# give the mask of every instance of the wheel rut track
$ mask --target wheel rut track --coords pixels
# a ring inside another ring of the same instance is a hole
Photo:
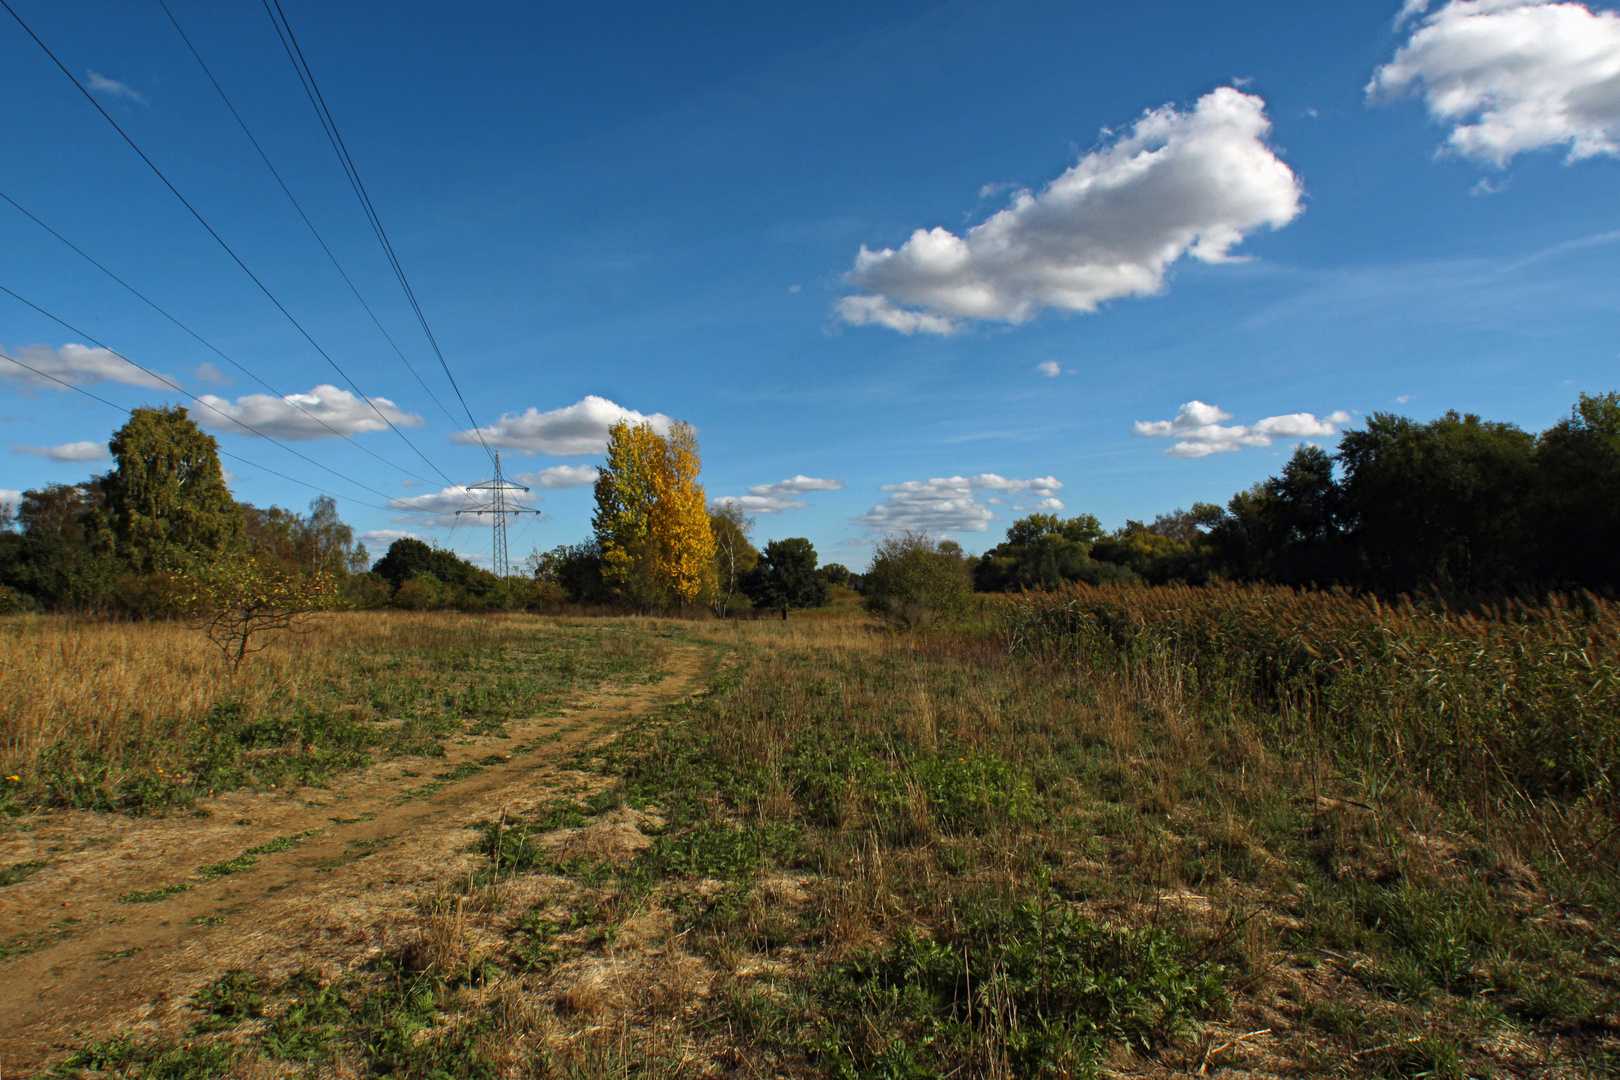
[[[202,802],[214,815],[207,824],[183,817],[134,822],[78,812],[48,817],[84,831],[117,819],[129,827],[97,855],[112,873],[13,886],[0,895],[0,941],[43,930],[53,921],[73,917],[72,930],[60,941],[0,963],[0,1077],[25,1076],[47,1067],[80,1041],[77,1031],[96,1037],[163,1026],[199,986],[231,968],[313,954],[323,940],[340,948],[368,938],[363,926],[342,923],[343,913],[380,886],[397,898],[419,896],[427,882],[447,880],[446,865],[463,859],[466,823],[498,807],[535,804],[565,792],[560,773],[574,754],[611,741],[619,725],[696,692],[719,657],[708,647],[674,642],[664,664],[670,673],[653,685],[578,694],[565,716],[507,723],[509,738],[478,737],[447,747],[444,758],[393,760],[335,781],[331,789],[303,789],[290,793],[230,793]],[[519,743],[531,744],[526,751],[420,796],[398,783],[403,763],[432,771],[408,782],[418,790],[443,772]],[[196,866],[232,858],[253,845],[317,829],[288,850],[260,855],[252,868],[210,881],[196,881]],[[153,903],[118,903],[121,894],[189,879],[192,889]],[[253,831],[238,833],[222,828],[217,819],[252,812]],[[159,866],[120,873],[124,862],[143,859]],[[157,857],[135,849],[165,844]],[[71,867],[76,851],[52,865]],[[441,872],[423,879],[423,868]]]

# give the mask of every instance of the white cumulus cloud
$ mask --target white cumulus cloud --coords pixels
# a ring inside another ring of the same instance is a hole
[[[10,489],[0,489],[0,506],[9,507],[14,513],[19,507],[22,495],[21,491]]]
[[[809,492],[842,490],[845,486],[844,482],[836,479],[811,477],[799,474],[778,482],[756,485],[748,488],[748,494],[741,496],[723,496],[711,500],[711,506],[718,507],[735,506],[750,514],[775,514],[786,510],[805,508],[812,505],[796,497]]]
[[[42,345],[29,345],[14,349],[0,349],[20,362],[62,381],[77,385],[101,382],[110,382],[159,389],[172,389],[163,380],[149,374],[109,349],[69,343],[58,348]],[[60,384],[13,364],[0,364],[0,376],[26,386],[62,389]]]
[[[13,444],[11,448],[13,452],[27,454],[64,462],[84,462],[104,460],[111,457],[107,444],[89,441],[78,441],[50,447],[41,447]]]
[[[773,514],[792,509],[806,508],[810,506],[808,502],[788,496],[756,495],[724,496],[711,500],[710,505],[715,508],[734,506],[739,508],[748,514]]]
[[[1148,111],[1127,134],[1088,154],[1039,193],[1020,191],[1010,205],[960,237],[943,228],[919,229],[898,249],[861,250],[846,280],[867,293],[840,300],[839,313],[851,324],[882,324],[904,333],[949,333],[967,318],[1023,322],[1048,307],[1086,312],[1111,299],[1160,292],[1167,267],[1185,254],[1212,264],[1232,260],[1231,249],[1254,229],[1286,225],[1300,213],[1301,183],[1266,142],[1270,127],[1261,98],[1225,86],[1204,96],[1187,112],[1168,106]]]
[[[482,438],[489,446],[516,450],[526,454],[542,453],[557,456],[581,456],[605,453],[609,429],[621,420],[633,423],[650,422],[658,433],[667,434],[673,419],[661,413],[643,414],[596,395],[589,395],[573,405],[542,412],[531,406],[523,414],[505,414],[494,424],[486,428],[456,433],[452,438],[454,442],[477,445]]]
[[[970,477],[958,476],[886,485],[880,489],[891,493],[887,499],[852,521],[874,532],[914,531],[934,533],[986,531],[996,516],[989,506],[977,501],[973,494],[977,489],[1016,494],[1033,494],[1061,508],[1062,504],[1055,497],[1055,491],[1064,485],[1052,476],[1026,480],[1007,478],[994,474],[981,474]]]
[[[1043,375],[1047,377],[1058,377],[1061,373],[1061,367],[1056,361],[1048,360],[1040,363],[1036,366],[1036,370]]]
[[[87,72],[87,88],[93,92],[104,94],[110,97],[131,101],[143,105],[148,104],[147,98],[142,94],[121,81],[110,78],[92,70]]]
[[[751,495],[760,496],[799,494],[815,491],[835,491],[844,489],[845,485],[843,481],[835,479],[807,477],[801,474],[779,482],[752,486],[748,490]]]
[[[1565,145],[1570,162],[1602,154],[1620,155],[1620,14],[1592,10],[1582,3],[1538,0],[1453,0],[1420,20],[1390,62],[1378,68],[1366,90],[1374,102],[1421,94],[1433,119],[1451,125],[1447,145],[1460,155],[1502,166],[1518,153]],[[1408,0],[1401,17],[1409,21],[1427,10],[1429,5]]]
[[[386,430],[390,421],[397,426],[418,427],[424,422],[419,415],[407,413],[386,397],[371,397],[370,404],[359,396],[331,385],[321,384],[304,394],[292,394],[281,397],[265,394],[255,394],[239,397],[234,404],[215,395],[203,395],[197,400],[211,408],[195,410],[194,416],[203,426],[241,434],[241,428],[224,420],[220,414],[233,418],[265,435],[288,440],[307,440]]]
[[[400,516],[393,518],[394,523],[434,528],[449,528],[457,526],[487,527],[493,524],[491,515],[463,514],[458,516],[457,511],[473,509],[489,503],[488,492],[470,491],[466,485],[455,485],[424,495],[392,499],[389,503],[390,508],[405,512]]]
[[[1139,437],[1169,437],[1177,440],[1164,454],[1174,457],[1201,457],[1216,453],[1236,451],[1246,446],[1270,446],[1274,437],[1301,439],[1336,435],[1336,426],[1348,423],[1352,418],[1349,413],[1339,410],[1320,418],[1310,413],[1285,414],[1265,418],[1251,425],[1225,425],[1221,422],[1232,419],[1232,415],[1216,406],[1195,400],[1183,404],[1175,420],[1134,422],[1133,433]]]
[[[515,478],[518,482],[533,487],[545,489],[563,489],[594,484],[600,472],[596,467],[587,465],[560,465],[546,468],[534,473],[517,474]]]

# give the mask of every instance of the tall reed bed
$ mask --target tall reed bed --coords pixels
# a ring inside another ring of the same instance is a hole
[[[1583,594],[1532,606],[1515,600],[1460,613],[1441,603],[1407,599],[1391,605],[1370,597],[1254,586],[1138,588],[1082,585],[1059,591],[1008,597],[992,614],[1008,649],[1055,664],[1102,670],[1173,669],[1191,696],[1255,719],[1275,738],[1315,740],[1323,751],[1417,779],[1435,793],[1486,806],[1501,799],[1578,801],[1613,817],[1620,809],[1615,772],[1620,766],[1620,604]]]

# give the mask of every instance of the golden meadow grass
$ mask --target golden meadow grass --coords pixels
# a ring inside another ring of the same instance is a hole
[[[457,971],[411,975],[413,1076],[511,1061],[488,1075],[794,1075],[835,1077],[1164,1075],[1597,1076],[1620,1065],[1619,836],[1602,760],[1615,610],[1598,602],[1465,615],[1272,590],[1130,589],[991,599],[985,624],[925,634],[893,634],[857,618],[739,623],[644,621],[559,628],[603,648],[620,636],[679,635],[730,651],[707,693],[652,718],[592,762],[604,789],[534,814],[484,822],[483,869],[466,877],[463,933],[484,943],[478,996]],[[639,854],[613,862],[581,857],[554,830],[589,820],[593,829],[653,820]],[[380,650],[441,689],[452,672],[422,652]],[[361,1010],[378,977],[357,967],[344,978],[345,1011]],[[288,983],[271,1011],[283,1028],[316,991]],[[364,1061],[375,1038],[347,1020],[341,1053]],[[278,1054],[251,1031],[236,1040],[246,1053]],[[516,620],[507,631],[533,636],[554,623]],[[477,633],[478,620],[449,619],[451,635]],[[616,1053],[584,1052],[614,1032]],[[1483,794],[1472,771],[1492,767]],[[500,899],[544,893],[532,906]]]
[[[158,795],[197,785],[199,744],[231,728],[243,754],[267,754],[257,774],[235,776],[236,782],[273,782],[280,757],[271,750],[316,752],[323,737],[342,746],[347,757],[321,763],[316,773],[359,762],[378,737],[377,723],[418,729],[416,743],[460,727],[467,714],[490,714],[533,703],[534,694],[602,677],[654,659],[659,649],[655,638],[596,629],[572,632],[523,614],[471,617],[457,613],[354,612],[323,616],[302,633],[283,633],[235,674],[202,633],[175,622],[111,622],[62,616],[20,616],[0,620],[0,665],[6,690],[0,701],[0,774],[0,799],[142,809],[151,800],[137,792],[133,805],[116,794],[137,779]],[[554,654],[542,674],[557,685],[512,687],[511,652]],[[446,678],[467,684],[441,702]],[[647,626],[647,620],[625,620],[624,628]],[[233,778],[220,775],[213,780],[229,787]]]

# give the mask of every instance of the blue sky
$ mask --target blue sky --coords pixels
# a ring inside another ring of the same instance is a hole
[[[603,429],[625,411],[697,427],[710,498],[740,498],[757,517],[756,539],[808,535],[825,560],[864,565],[869,543],[888,528],[927,528],[982,551],[1032,507],[1096,513],[1108,526],[1232,494],[1274,472],[1302,437],[1325,443],[1375,410],[1428,418],[1454,407],[1539,430],[1564,415],[1578,394],[1619,387],[1620,18],[1598,4],[1476,0],[1399,3],[872,4],[322,5],[283,0],[284,9],[473,415],[548,516],[512,526],[513,554],[586,537]],[[490,467],[383,257],[261,5],[168,0],[170,9],[431,395],[417,382],[322,253],[157,3],[7,1],[375,404],[368,407],[230,259],[15,21],[1,11],[1,190],[273,387],[269,392],[115,284],[12,207],[0,202],[0,284],[72,324],[72,331],[0,293],[0,349],[124,407],[181,401],[220,439],[239,499],[302,507],[324,487],[378,552],[405,531],[484,556],[489,531],[443,517]],[[85,478],[119,417],[113,409],[0,362],[0,494]],[[90,337],[184,387],[178,393],[90,343]],[[222,412],[276,435],[310,461],[233,426]]]

